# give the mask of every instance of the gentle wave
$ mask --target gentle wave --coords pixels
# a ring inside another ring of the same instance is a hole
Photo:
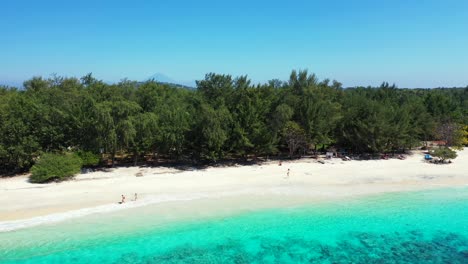
[[[55,223],[70,219],[82,217],[94,214],[113,212],[126,209],[142,207],[149,205],[167,202],[186,201],[208,198],[216,198],[233,196],[237,195],[254,194],[260,195],[273,194],[284,194],[288,191],[282,190],[279,188],[272,188],[266,190],[250,189],[246,189],[238,191],[221,192],[213,193],[195,193],[180,195],[182,194],[149,196],[138,200],[139,201],[133,201],[122,204],[117,203],[113,204],[109,204],[88,208],[81,209],[35,217],[27,219],[8,221],[0,222],[0,233],[22,229],[45,224]]]
[[[35,226],[45,224],[55,223],[70,219],[82,217],[94,214],[113,212],[126,209],[142,207],[148,205],[174,201],[186,201],[199,199],[216,197],[221,195],[206,194],[196,193],[197,194],[183,195],[163,195],[146,197],[136,201],[129,202],[122,204],[117,203],[115,204],[108,204],[94,207],[75,210],[59,213],[55,213],[43,216],[40,216],[27,219],[0,222],[0,232],[6,232]]]
[[[108,213],[133,208],[137,208],[160,203],[168,202],[187,201],[210,198],[210,199],[234,196],[239,195],[255,195],[259,196],[268,195],[293,196],[299,196],[304,197],[308,196],[318,198],[333,198],[337,199],[349,196],[360,196],[359,193],[338,193],[334,191],[321,188],[310,188],[295,186],[283,186],[281,187],[276,186],[268,188],[247,188],[242,190],[218,192],[211,192],[184,194],[160,195],[143,197],[136,201],[131,201],[123,204],[115,203],[69,211],[60,213],[56,213],[25,219],[0,222],[0,233],[12,231],[20,229],[28,228],[40,225],[49,224],[100,213]],[[376,193],[368,192],[367,195],[371,195]]]

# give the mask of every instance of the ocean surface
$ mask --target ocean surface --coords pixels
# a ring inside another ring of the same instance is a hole
[[[314,204],[306,206],[261,210],[226,216],[215,216],[201,219],[193,218],[175,222],[156,221],[158,214],[156,207],[152,210],[150,205],[144,209],[130,209],[119,212],[94,215],[53,224],[0,233],[0,263],[213,263],[423,263],[468,263],[468,187],[414,192],[395,193]]]

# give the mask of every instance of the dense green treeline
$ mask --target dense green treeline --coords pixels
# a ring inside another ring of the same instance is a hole
[[[227,75],[207,74],[203,80],[197,81],[197,89],[178,88],[152,81],[141,83],[124,80],[117,84],[107,84],[94,78],[90,74],[79,79],[55,77],[50,79],[36,77],[24,82],[24,89],[0,88],[0,172],[7,173],[28,170],[42,153],[90,152],[107,159],[112,163],[123,156],[130,157],[134,163],[160,158],[194,162],[215,161],[227,158],[246,158],[250,156],[264,156],[282,154],[292,156],[333,146],[355,153],[375,153],[405,150],[420,145],[423,140],[444,140],[455,146],[463,144],[464,130],[468,124],[468,88],[426,89],[398,89],[385,83],[378,87],[363,87],[343,89],[338,81],[318,80],[316,76],[305,71],[293,71],[288,82],[273,80],[265,84],[252,84],[246,76],[234,77]]]

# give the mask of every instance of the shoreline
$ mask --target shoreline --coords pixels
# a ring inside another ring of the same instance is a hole
[[[214,196],[198,194],[191,196],[182,197],[178,196],[168,197],[153,197],[141,200],[137,202],[129,202],[124,205],[117,204],[107,204],[98,206],[72,210],[61,211],[29,218],[13,220],[0,221],[0,234],[3,233],[45,225],[49,225],[84,217],[116,213],[125,214],[127,210],[130,214],[135,212],[131,210],[145,209],[145,207],[152,206],[157,208],[161,214],[160,223],[175,222],[187,220],[202,220],[206,218],[222,217],[254,211],[283,208],[290,208],[331,203],[342,201],[365,199],[374,196],[389,194],[415,192],[446,189],[461,188],[468,187],[468,183],[464,186],[427,186],[424,188],[412,188],[387,190],[384,192],[373,192],[348,195],[322,196],[305,196],[297,195],[293,196],[275,193],[266,193],[259,195],[253,195],[252,193],[236,194],[227,194],[219,196]],[[255,200],[255,204],[248,203]]]
[[[404,160],[343,161],[336,159],[326,160],[324,165],[312,159],[305,159],[283,162],[282,166],[272,162],[255,165],[224,167],[213,167],[183,171],[174,168],[160,167],[152,168],[138,167],[118,168],[108,172],[95,172],[77,175],[75,180],[60,183],[42,184],[28,183],[26,175],[12,178],[0,179],[0,195],[3,203],[0,209],[0,232],[4,232],[94,214],[111,212],[157,204],[165,212],[169,213],[174,203],[191,204],[195,206],[204,200],[213,201],[212,208],[207,210],[219,210],[227,200],[231,201],[224,210],[259,209],[289,204],[308,203],[396,192],[414,191],[439,188],[468,186],[468,149],[457,152],[459,156],[451,165],[438,165],[423,163],[421,152],[416,152]],[[127,195],[127,202],[122,205],[118,204],[121,194]],[[132,201],[134,192],[138,193],[139,201]],[[257,202],[263,198],[263,204],[249,203],[250,199]],[[287,169],[292,170],[288,179]]]

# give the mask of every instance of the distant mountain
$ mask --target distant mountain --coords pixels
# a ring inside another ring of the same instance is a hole
[[[168,76],[162,73],[156,73],[148,78],[149,80],[153,79],[158,82],[165,83],[176,83],[178,82]]]
[[[162,73],[156,73],[148,78],[148,80],[150,80],[154,79],[155,81],[160,83],[172,85],[178,87],[193,89],[195,88],[195,82],[193,81],[187,82],[183,82],[177,81]]]
[[[195,89],[196,87],[196,82],[197,81],[194,80],[190,81],[182,82],[181,85],[193,88]]]

